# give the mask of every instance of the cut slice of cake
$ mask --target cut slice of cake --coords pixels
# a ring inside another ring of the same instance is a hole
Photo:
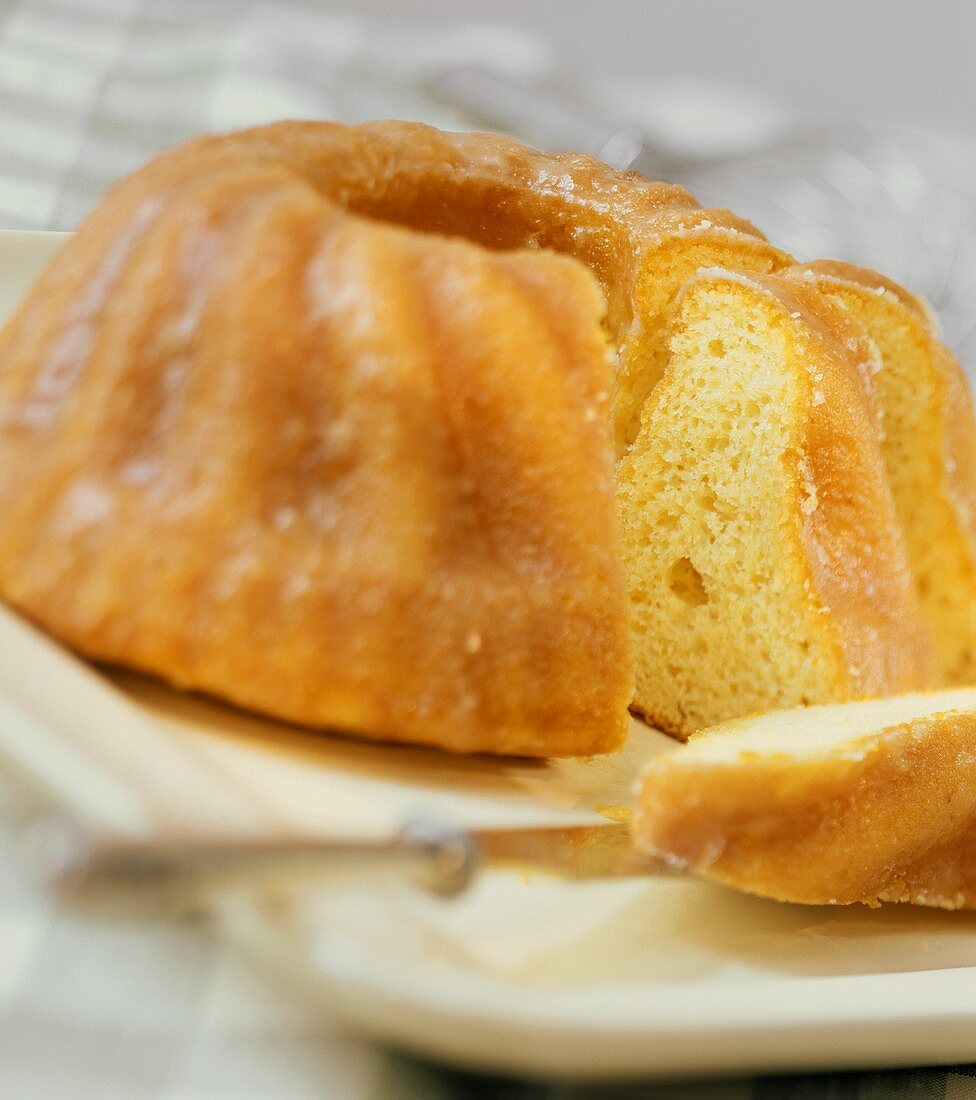
[[[612,404],[613,427],[617,457],[621,458],[633,444],[640,430],[641,414],[648,397],[661,378],[669,356],[662,321],[679,289],[700,270],[716,266],[746,273],[771,274],[782,270],[790,258],[757,235],[753,227],[724,210],[684,210],[676,207],[658,212],[652,224],[641,235],[632,275],[614,286],[605,286],[608,303],[608,326],[618,349]],[[623,339],[618,338],[611,323],[622,314],[629,318]],[[624,312],[617,302],[624,289],[630,312]]]
[[[878,417],[871,398],[870,376],[877,367],[877,351],[855,319],[812,287],[773,276],[750,276],[711,269],[700,273],[684,287],[671,310],[668,367],[644,408],[641,433],[618,469],[618,493],[637,653],[636,712],[681,737],[730,717],[799,705],[833,702],[937,686],[937,661],[930,633],[920,610],[880,451]]]
[[[935,318],[923,302],[876,272],[837,262],[825,261],[792,269],[791,276],[813,283],[860,319],[879,348],[884,366],[874,382],[883,417],[883,453],[922,606],[932,625],[946,681],[951,684],[976,683],[976,419],[969,384],[959,364],[938,338]]]
[[[644,852],[718,882],[777,900],[816,904],[893,901],[955,909],[976,907],[976,689],[968,688],[780,712],[726,723],[655,760],[645,773],[635,824],[635,841]]]

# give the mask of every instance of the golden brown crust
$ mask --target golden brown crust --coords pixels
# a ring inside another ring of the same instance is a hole
[[[634,834],[642,850],[721,883],[778,900],[814,904],[876,903],[886,900],[953,908],[976,908],[976,882],[972,859],[976,834],[976,709],[939,713],[939,694],[931,696],[931,713],[910,722],[885,726],[819,753],[811,747],[796,753],[790,747],[793,730],[784,734],[780,749],[738,750],[735,743],[751,726],[746,720],[709,730],[703,740],[728,742],[722,759],[697,759],[691,750],[679,749],[653,762],[645,774]]]
[[[788,277],[835,299],[861,318],[882,345],[886,361],[877,383],[885,424],[884,450],[900,519],[925,610],[933,626],[947,683],[976,682],[976,413],[972,393],[962,368],[938,337],[931,310],[907,290],[874,271],[828,260],[790,268]]]
[[[814,501],[816,506],[802,509],[801,541],[816,595],[817,611],[835,635],[840,652],[838,662],[849,682],[846,697],[880,696],[938,686],[941,679],[931,631],[922,613],[893,499],[879,450],[879,413],[870,379],[878,364],[877,353],[859,322],[812,287],[775,277],[755,277],[755,282],[772,294],[789,313],[801,335],[798,348],[804,364],[804,436],[800,444],[802,478],[797,478],[797,499]]]
[[[803,272],[810,272],[836,282],[845,283],[868,291],[875,294],[883,292],[891,295],[902,305],[909,310],[925,323],[927,327],[932,328],[934,323],[934,316],[928,305],[904,287],[875,270],[836,260],[819,260],[803,264],[799,264],[789,270],[789,275],[803,277]]]
[[[239,170],[241,164],[288,174],[348,210],[425,232],[462,237],[492,249],[547,248],[579,258],[599,278],[610,301],[610,312],[632,314],[631,281],[640,269],[634,250],[656,237],[693,232],[764,239],[752,225],[724,210],[703,211],[683,187],[649,181],[635,172],[620,172],[591,157],[573,153],[553,154],[538,152],[511,139],[489,133],[447,133],[419,123],[387,121],[345,126],[333,122],[284,122],[227,135],[201,137],[164,154],[108,192],[102,208],[110,215],[115,206],[131,207],[135,194],[167,195],[203,173]]]
[[[613,399],[618,454],[634,438],[641,405],[658,374],[656,332],[659,316],[677,287],[699,267],[720,263],[742,270],[773,271],[787,266],[793,259],[768,243],[753,226],[724,209],[704,210],[682,187],[649,181],[635,172],[620,172],[593,158],[574,153],[544,154],[505,137],[483,133],[446,133],[418,123],[387,121],[345,127],[334,122],[285,122],[228,135],[202,137],[170,151],[112,189],[85,228],[91,244],[102,231],[113,237],[119,219],[137,210],[153,216],[144,204],[166,200],[204,174],[231,171],[271,172],[287,176],[346,209],[421,231],[461,237],[493,249],[545,248],[569,255],[583,262],[599,280],[607,302],[606,324],[619,364]]]
[[[430,233],[416,233],[344,212],[321,192],[333,145],[377,192],[409,150],[421,166],[426,142],[444,153],[435,132],[394,126],[397,142],[383,144],[384,129],[286,126],[196,143],[161,158],[117,187],[44,274],[0,339],[0,588],[6,600],[91,657],[135,667],[285,719],[376,738],[523,755],[586,755],[615,748],[623,738],[632,684],[626,598],[617,543],[607,408],[611,377],[598,288],[583,266],[550,253],[489,251]],[[490,179],[494,144],[463,140],[455,150],[477,179]],[[670,198],[669,189],[634,185],[649,208]],[[332,196],[350,200],[354,183],[333,181]]]

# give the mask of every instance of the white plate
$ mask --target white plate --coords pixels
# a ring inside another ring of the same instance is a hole
[[[435,1057],[479,1068],[575,1078],[700,1074],[968,1061],[976,1054],[976,916],[891,907],[882,910],[791,907],[753,899],[688,879],[573,884],[492,871],[464,898],[444,904],[400,886],[310,892],[293,898],[226,896],[218,918],[243,949],[284,973],[330,1014],[369,1034]],[[426,810],[470,826],[599,820],[598,808],[624,803],[636,763],[651,751],[668,751],[671,742],[637,726],[626,754],[604,762],[552,765],[456,759],[429,751],[367,745],[288,730],[128,677],[113,681],[93,672],[6,612],[0,616],[0,750],[88,816],[136,830],[156,829],[164,818],[248,832],[388,831],[409,811]],[[0,233],[0,313],[13,302],[56,243],[55,235]]]

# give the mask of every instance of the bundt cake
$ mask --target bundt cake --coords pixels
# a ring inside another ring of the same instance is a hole
[[[793,261],[727,210],[702,210],[685,191],[572,154],[543,154],[492,134],[446,134],[416,123],[288,123],[187,142],[115,186],[44,273],[0,340],[0,595],[78,650],[295,722],[464,751],[560,756],[607,752],[622,740],[634,676],[628,616],[638,643],[637,710],[681,735],[734,713],[929,686],[935,661],[901,543],[871,411],[872,344],[851,314],[803,277],[778,278]],[[619,456],[618,521],[614,514],[613,454]],[[695,275],[716,265],[741,274]]]
[[[277,717],[366,736],[472,751],[555,756],[610,751],[623,738],[632,691],[631,645],[615,515],[608,401],[611,373],[598,286],[581,264],[548,252],[498,252],[349,215],[291,168],[247,160],[245,141],[227,164],[200,162],[180,187],[162,185],[166,160],[122,186],[55,258],[0,338],[0,594],[59,638],[93,658],[139,669]]]
[[[933,644],[920,610],[882,461],[869,378],[876,368],[876,350],[852,316],[808,285],[776,276],[750,276],[714,270],[701,272],[682,288],[668,320],[668,364],[645,408],[641,432],[618,469],[618,495],[637,655],[635,709],[663,728],[682,736],[731,717],[803,704],[827,703],[936,685],[937,669]]]
[[[619,439],[653,381],[658,315],[679,284],[702,263],[726,262],[761,271],[785,266],[789,259],[727,211],[702,211],[686,192],[574,155],[544,155],[497,136],[445,134],[425,126],[392,122],[350,127],[329,123],[288,123],[188,142],[116,185],[47,270],[0,341],[0,594],[54,633],[93,658],[132,666],[289,720],[469,751],[562,755],[608,751],[622,738],[632,675],[609,452],[605,451],[609,399]],[[612,358],[601,335],[599,294],[582,265],[528,247],[581,260],[604,290]]]
[[[860,318],[880,350],[883,366],[874,383],[883,415],[883,453],[922,605],[933,627],[947,684],[976,683],[976,417],[968,382],[958,363],[938,338],[936,320],[923,302],[876,272],[833,261],[822,261],[788,270],[789,276],[811,282]]]
[[[637,843],[645,852],[724,884],[777,900],[814,904],[893,901],[948,908],[976,908],[976,689],[961,689],[778,712],[722,724],[653,761],[645,773],[634,828]]]

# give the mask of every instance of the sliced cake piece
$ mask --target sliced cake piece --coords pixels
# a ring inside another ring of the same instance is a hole
[[[895,901],[952,909],[976,907],[976,689],[968,688],[780,712],[726,723],[654,761],[645,773],[635,825],[636,844],[647,853],[721,883],[777,900],[814,904]]]
[[[935,319],[926,304],[876,272],[837,262],[823,261],[791,270],[792,277],[812,282],[860,319],[879,348],[884,364],[874,383],[883,415],[883,454],[923,608],[931,622],[947,683],[976,683],[976,419],[969,384],[959,364],[938,338]]]
[[[730,717],[792,706],[832,702],[937,686],[937,660],[927,624],[921,614],[881,455],[877,415],[871,399],[869,376],[877,368],[877,351],[852,316],[810,286],[772,276],[749,277],[715,270],[698,273],[676,300],[670,320],[670,360],[644,411],[641,433],[619,467],[618,492],[637,653],[636,711],[680,737]]]

